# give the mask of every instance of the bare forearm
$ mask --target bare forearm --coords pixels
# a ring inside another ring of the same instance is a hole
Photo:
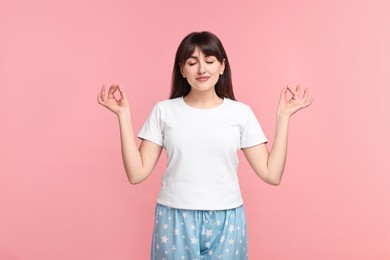
[[[288,136],[288,132],[289,116],[281,114],[277,114],[274,140],[273,144],[268,160],[268,176],[271,183],[278,185],[281,181],[286,162],[287,152]]]
[[[106,87],[103,85],[101,90],[97,96],[98,103],[105,107],[117,115],[119,123],[120,129],[121,148],[123,164],[129,181],[132,184],[138,184],[147,178],[152,171],[158,160],[161,153],[162,147],[149,141],[143,140],[138,149],[135,139],[131,119],[129,106],[126,95],[122,88],[118,85],[111,85],[108,96],[106,94]],[[115,98],[115,94],[118,90],[120,94],[120,99]]]
[[[259,145],[253,147],[245,148],[243,150],[248,161],[256,173],[261,179],[270,184],[276,185],[280,184],[285,166],[287,154],[288,134],[288,127],[290,118],[293,114],[302,109],[309,106],[313,101],[313,99],[308,100],[307,90],[305,89],[303,96],[300,96],[300,89],[298,85],[295,91],[287,87],[282,90],[277,111],[275,132],[273,145],[270,153],[265,144]],[[287,98],[287,92],[292,94],[292,98]]]
[[[121,113],[118,118],[120,129],[121,148],[122,158],[125,170],[130,183],[135,184],[140,182],[143,178],[144,173],[143,172],[142,158],[140,154],[139,150],[135,141],[133,129],[131,119],[130,112],[126,111],[125,113]]]

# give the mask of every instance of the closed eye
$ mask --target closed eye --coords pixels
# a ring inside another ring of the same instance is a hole
[[[198,63],[198,60],[193,58],[191,58],[187,60],[187,64],[190,66],[192,66]]]

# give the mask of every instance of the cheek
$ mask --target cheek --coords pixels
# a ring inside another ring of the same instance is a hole
[[[222,66],[218,66],[214,68],[215,73],[219,73],[218,74],[222,72],[223,71],[223,67]]]
[[[220,74],[221,76],[222,70],[220,69],[218,70],[216,70],[214,74],[215,74],[215,76],[219,78]]]
[[[187,74],[192,74],[196,72],[196,70],[195,66],[191,66],[190,68],[190,66],[186,66],[185,68],[184,66],[183,72]]]

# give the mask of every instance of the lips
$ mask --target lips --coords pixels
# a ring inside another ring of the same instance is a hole
[[[211,77],[197,77],[196,80],[201,81],[206,81]]]

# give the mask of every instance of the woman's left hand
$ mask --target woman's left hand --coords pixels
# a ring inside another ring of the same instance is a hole
[[[289,86],[287,86],[282,90],[278,107],[277,112],[284,115],[290,116],[297,112],[298,111],[309,106],[314,100],[312,99],[308,99],[308,92],[306,88],[305,89],[302,97],[300,91],[300,87],[298,84],[294,92]],[[292,96],[289,100],[287,97],[287,92],[291,92]]]

